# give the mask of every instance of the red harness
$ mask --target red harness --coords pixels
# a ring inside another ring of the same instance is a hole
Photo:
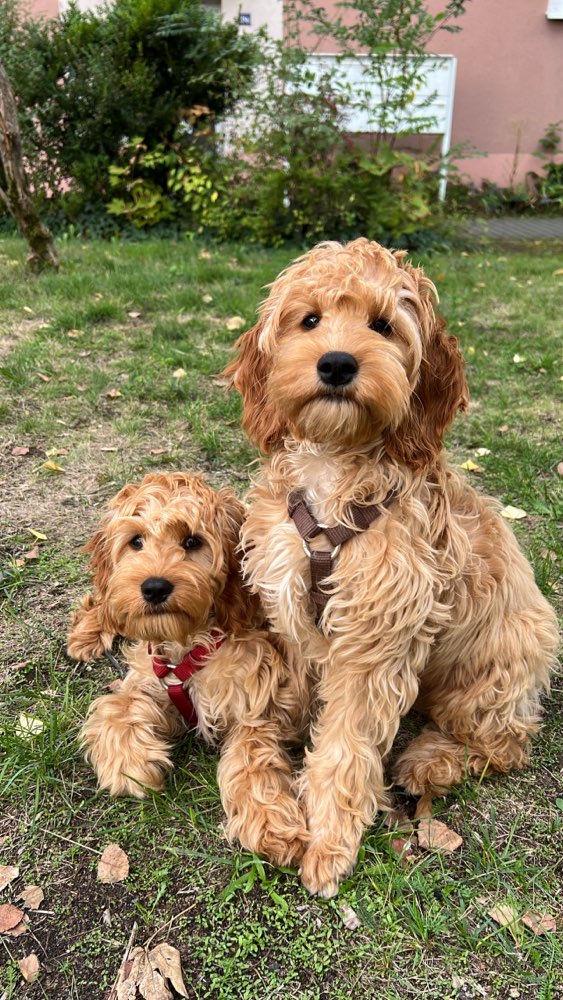
[[[172,664],[165,658],[155,655],[152,660],[154,674],[165,683],[170,698],[190,728],[196,728],[198,721],[197,713],[189,696],[184,688],[184,684],[195,673],[204,667],[210,656],[220,648],[227,637],[217,630],[212,630],[211,635],[214,641],[212,647],[202,644],[196,645],[193,649],[187,652],[179,664]],[[152,654],[152,647],[149,642],[148,653]]]

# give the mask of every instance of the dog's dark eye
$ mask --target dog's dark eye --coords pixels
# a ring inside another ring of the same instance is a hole
[[[136,550],[141,550],[143,547],[143,539],[141,535],[136,535],[131,539],[129,543],[130,547]]]
[[[375,319],[368,323],[369,328],[385,336],[389,336],[392,332],[392,328],[390,324],[383,318]]]
[[[196,549],[200,547],[202,543],[201,539],[197,536],[188,536],[182,541],[182,546],[185,550],[189,550]]]
[[[316,314],[308,314],[302,321],[302,326],[307,329],[313,329],[318,326],[320,320],[320,316]]]

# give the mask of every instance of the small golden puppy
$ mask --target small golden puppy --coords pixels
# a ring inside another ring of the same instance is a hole
[[[117,634],[137,641],[125,651],[129,670],[119,690],[96,699],[82,730],[82,741],[102,788],[115,795],[145,796],[147,788],[160,790],[171,761],[172,744],[193,724],[209,742],[223,742],[218,778],[230,838],[280,864],[291,864],[300,858],[307,836],[301,811],[291,789],[291,766],[285,747],[299,740],[303,730],[302,707],[308,701],[299,690],[300,670],[290,669],[260,624],[257,600],[242,587],[236,551],[245,508],[230,489],[212,490],[198,474],[148,474],[139,485],[126,485],[110,503],[102,525],[85,548],[91,555],[94,588],[74,615],[68,642],[69,655],[81,661],[101,656]]]
[[[251,508],[242,530],[243,570],[274,628],[293,649],[293,663],[302,663],[317,701],[312,707],[312,748],[307,751],[299,785],[311,839],[300,868],[308,890],[330,897],[354,865],[363,832],[378,810],[389,805],[383,764],[393,745],[401,717],[415,704],[429,716],[429,724],[397,760],[394,777],[409,793],[443,792],[469,774],[522,767],[527,759],[529,738],[538,728],[541,695],[547,691],[557,643],[555,614],[536,586],[531,569],[494,503],[477,494],[460,474],[448,466],[443,447],[444,433],[458,411],[467,405],[467,388],[457,343],[434,312],[435,287],[421,270],[374,242],[361,238],[348,244],[323,243],[295,262],[274,281],[256,326],[239,338],[237,359],[226,369],[243,398],[243,427],[269,458],[250,496]]]

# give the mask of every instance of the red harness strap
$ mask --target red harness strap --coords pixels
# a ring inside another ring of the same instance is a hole
[[[180,663],[172,664],[165,658],[155,655],[152,661],[153,670],[156,676],[164,681],[170,698],[190,728],[195,728],[198,722],[197,713],[184,685],[192,675],[204,667],[209,658],[224,642],[226,637],[214,629],[211,633],[214,644],[210,647],[203,644],[199,644],[185,654]],[[151,643],[147,651],[152,652]]]

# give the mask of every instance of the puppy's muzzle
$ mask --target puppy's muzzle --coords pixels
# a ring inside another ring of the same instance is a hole
[[[152,577],[146,579],[140,586],[141,592],[144,598],[149,604],[156,605],[163,603],[173,591],[174,585],[168,579],[157,577]]]
[[[347,385],[353,381],[359,369],[358,363],[352,354],[344,352],[335,351],[326,353],[317,361],[317,371],[321,382],[330,387],[339,387]]]

